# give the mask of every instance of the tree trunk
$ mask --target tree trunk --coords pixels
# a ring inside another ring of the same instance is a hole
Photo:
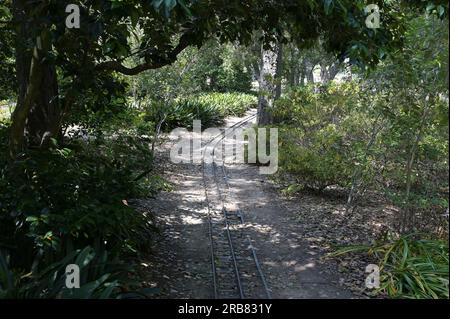
[[[290,52],[289,63],[287,66],[289,69],[289,77],[288,82],[290,87],[294,87],[299,85],[300,71],[301,73],[300,67],[301,67],[299,63],[300,59],[299,55],[298,48],[292,45],[290,47]]]
[[[405,183],[406,188],[405,201],[406,207],[403,214],[403,218],[401,227],[401,231],[405,233],[413,226],[414,222],[414,213],[411,207],[410,200],[411,194],[412,180],[413,168],[417,154],[416,153],[423,135],[425,126],[428,121],[428,117],[429,107],[434,103],[434,97],[428,96],[429,101],[426,101],[424,107],[421,117],[421,121],[419,126],[417,129],[415,138],[409,152],[405,170],[406,179]]]
[[[61,113],[58,95],[58,87],[56,71],[54,66],[43,63],[42,66],[42,80],[39,87],[39,91],[33,104],[29,114],[26,129],[27,136],[31,146],[47,147],[51,137],[60,141],[62,137],[61,128]]]
[[[288,83],[289,87],[293,87],[295,86],[297,74],[298,72],[296,60],[294,48],[291,48],[290,55],[290,59],[288,66],[289,70]]]
[[[39,85],[42,81],[42,71],[40,65],[38,50],[35,48],[32,59],[29,74],[29,78],[26,85],[24,86],[23,85],[24,80],[18,78],[19,83],[19,88],[24,87],[25,92],[23,94],[19,94],[16,107],[11,117],[12,121],[10,131],[10,156],[13,158],[24,149],[25,143],[24,139],[25,137],[25,127],[33,102],[38,94]]]
[[[265,125],[271,123],[270,109],[273,105],[275,94],[275,84],[276,66],[277,54],[272,50],[264,50],[261,46],[261,61],[259,81],[258,112],[258,125]]]
[[[283,62],[283,45],[280,41],[278,45],[276,64],[275,79],[276,80],[275,95],[274,99],[276,100],[280,98],[281,97],[282,87],[282,82]]]
[[[310,84],[314,84],[314,77],[313,73],[315,65],[311,62],[310,61],[306,61],[306,73],[307,83]]]
[[[28,146],[47,147],[50,137],[61,138],[61,114],[58,97],[57,77],[55,67],[44,59],[51,47],[48,30],[44,29],[36,39],[30,39],[28,30],[30,26],[26,24],[27,18],[23,0],[14,0],[13,5],[13,13],[15,21],[19,22],[16,31],[16,73],[18,84],[18,95],[16,107],[11,117],[10,142],[10,156],[13,158],[25,148],[26,144],[25,137],[28,137]],[[32,52],[25,45],[30,42],[35,43]]]
[[[336,61],[330,66],[328,71],[329,75],[328,77],[328,81],[333,81],[339,72],[341,68],[341,63],[340,61]]]
[[[320,63],[320,71],[321,83],[324,84],[328,83],[329,81],[329,71],[327,69],[327,65],[324,63]]]
[[[321,82],[323,85],[327,84],[335,78],[338,73],[340,69],[341,65],[340,61],[336,61],[328,65],[328,63],[324,62],[320,63],[321,71]]]
[[[305,86],[305,73],[303,69],[303,67],[300,72],[298,74],[295,80],[295,85],[298,86],[303,86],[301,87]]]

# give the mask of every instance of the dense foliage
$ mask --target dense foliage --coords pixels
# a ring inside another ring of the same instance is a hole
[[[8,273],[2,275],[15,277],[5,282],[17,281],[18,289],[7,293],[17,293],[23,297],[55,297],[64,282],[55,282],[55,291],[46,291],[53,288],[43,281],[32,282],[33,278],[44,276],[42,280],[50,280],[53,275],[58,276],[52,280],[63,280],[65,262],[74,258],[84,259],[88,255],[89,259],[79,265],[88,265],[95,255],[101,259],[91,263],[105,263],[110,260],[120,264],[120,257],[126,255],[130,258],[138,252],[145,251],[150,236],[153,231],[150,215],[139,213],[132,208],[128,200],[149,195],[165,185],[153,177],[135,182],[136,177],[151,164],[152,157],[146,142],[135,137],[122,137],[111,140],[98,138],[91,141],[74,140],[62,147],[55,145],[45,152],[30,150],[14,162],[8,162],[6,156],[5,127],[1,129],[0,209],[0,221],[2,229],[0,237],[0,247],[2,251],[3,267],[7,265]],[[90,275],[90,280],[104,278],[97,284],[102,286],[108,276],[102,277],[110,272],[107,263]],[[78,250],[88,246],[94,247],[89,251],[77,257]],[[117,270],[130,268],[122,265]],[[3,287],[4,282],[0,281],[0,291]],[[30,272],[30,276],[20,277]]]
[[[405,215],[399,217],[399,225],[410,229],[421,228],[438,230],[441,216],[448,207],[448,90],[445,86],[445,67],[448,55],[440,42],[423,42],[418,45],[416,28],[420,25],[425,36],[433,38],[438,35],[445,36],[446,23],[430,18],[418,18],[410,23],[411,33],[405,52],[387,62],[368,77],[357,82],[332,83],[322,88],[306,87],[294,88],[277,102],[273,112],[275,122],[281,124],[281,143],[280,152],[281,174],[287,173],[300,184],[319,189],[334,185],[349,189],[349,201],[353,201],[367,190],[380,190],[396,205],[402,208]],[[403,60],[413,52],[417,53],[413,62]],[[429,61],[431,55],[435,60]]]
[[[286,192],[298,191],[306,187],[321,190],[330,187],[347,193],[347,208],[349,214],[366,200],[369,193],[379,195],[399,210],[389,226],[392,234],[390,238],[381,238],[377,244],[343,248],[335,254],[364,250],[374,257],[382,272],[382,286],[377,292],[396,298],[448,298],[448,201],[449,187],[448,144],[448,21],[436,19],[432,14],[413,18],[408,24],[404,49],[389,58],[373,72],[357,76],[352,80],[295,86],[277,101],[272,112],[274,122],[280,130],[280,169],[277,178],[287,185]],[[413,235],[418,231],[428,234],[425,241],[422,236]]]
[[[354,163],[355,152],[361,147],[365,137],[363,129],[364,122],[360,121],[362,108],[357,100],[358,88],[353,82],[340,85],[333,84],[318,93],[314,93],[312,87],[301,87],[293,90],[278,101],[274,114],[274,121],[284,125],[280,127],[280,162],[281,174],[288,173],[295,177],[298,182],[312,188],[323,189],[328,186],[337,185],[344,187],[350,186],[352,173],[358,163]]]

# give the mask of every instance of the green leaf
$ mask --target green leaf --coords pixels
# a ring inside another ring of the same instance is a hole
[[[10,11],[9,8],[4,6],[5,5],[0,5],[0,11],[1,13],[2,11],[5,16],[9,16],[10,15]]]
[[[80,268],[80,269],[84,267],[90,263],[95,256],[95,253],[93,249],[89,246],[87,246],[80,252],[76,259],[75,264],[77,264]]]
[[[28,216],[26,219],[27,222],[33,223],[38,221],[39,219],[38,217],[34,216]]]

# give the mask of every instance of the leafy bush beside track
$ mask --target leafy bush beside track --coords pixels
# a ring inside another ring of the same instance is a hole
[[[92,270],[85,269],[87,277],[82,277],[82,284],[86,284],[78,293],[85,297],[107,297],[118,291],[117,287],[125,280],[134,256],[141,252],[145,252],[154,229],[150,212],[144,213],[137,212],[129,204],[130,199],[148,196],[165,186],[152,176],[135,181],[137,175],[151,166],[152,160],[147,141],[134,137],[125,137],[109,139],[96,139],[88,141],[73,140],[62,148],[55,144],[47,152],[30,150],[24,153],[14,163],[7,160],[7,127],[0,130],[0,222],[2,229],[0,236],[0,294],[4,297],[58,297],[62,293],[69,298],[73,292],[62,292],[63,261],[76,260]],[[122,263],[126,255],[127,267]]]
[[[371,245],[352,246],[339,249],[330,255],[332,257],[337,257],[344,254],[353,253],[364,253],[375,259],[380,269],[380,286],[378,292],[387,294],[390,298],[404,298],[427,299],[449,298],[449,250],[448,241],[424,239],[417,235],[412,234],[396,238],[385,238]]]

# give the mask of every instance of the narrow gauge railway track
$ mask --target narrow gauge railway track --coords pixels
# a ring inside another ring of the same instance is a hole
[[[215,299],[271,298],[270,290],[267,283],[250,236],[246,233],[243,213],[236,203],[232,203],[230,196],[230,186],[222,152],[220,152],[221,158],[216,159],[216,148],[218,144],[222,147],[222,141],[235,130],[250,122],[257,115],[251,115],[229,127],[227,134],[219,134],[208,141],[204,147],[203,162],[203,178],[208,216],[209,232],[213,286]],[[205,156],[207,152],[212,155],[211,163],[205,161]]]

